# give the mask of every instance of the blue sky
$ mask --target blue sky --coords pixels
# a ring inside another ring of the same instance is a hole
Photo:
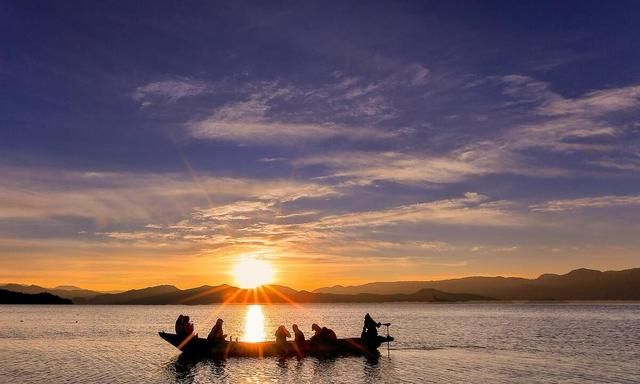
[[[424,279],[478,274],[534,276],[543,272],[564,272],[577,267],[616,269],[638,266],[640,197],[640,31],[637,2],[421,2],[79,2],[7,1],[0,8],[0,281],[32,282],[51,285],[71,283],[100,289],[167,283],[183,286],[229,281],[229,267],[245,256],[266,259],[278,267],[278,281],[300,288],[375,280]]]

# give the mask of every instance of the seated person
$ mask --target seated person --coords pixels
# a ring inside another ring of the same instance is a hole
[[[293,324],[292,327],[292,328],[294,332],[294,340],[296,344],[303,344],[305,340],[305,337],[303,333],[299,328],[297,324]]]
[[[192,334],[194,330],[194,325],[190,321],[190,317],[181,314],[176,321],[175,326],[176,335],[181,336],[179,337],[184,337],[188,336]]]
[[[222,324],[223,326],[223,320],[218,318],[215,324],[207,337],[207,340],[213,342],[220,342],[225,341],[226,336],[228,336],[223,333]]]
[[[315,342],[317,342],[321,340],[321,336],[322,330],[320,326],[318,324],[314,323],[313,323],[311,328],[314,333],[314,334],[310,339],[310,341]]]
[[[284,325],[280,325],[277,329],[275,333],[276,341],[276,343],[281,344],[282,344],[286,343],[286,339],[291,336],[290,332],[286,329]]]
[[[193,334],[194,330],[194,324],[190,321],[189,316],[186,316],[186,320],[184,326],[184,331],[186,336]]]
[[[333,330],[326,327],[323,327],[322,330],[322,338],[327,342],[333,342],[337,341],[337,336],[335,332]]]
[[[180,314],[176,321],[175,326],[175,331],[176,335],[181,335],[183,331],[184,325],[184,316],[181,314]]]
[[[312,326],[312,330],[316,333],[311,337],[310,341],[314,343],[331,343],[337,341],[337,336],[334,331],[326,327],[322,327],[322,328],[318,325],[314,323]]]

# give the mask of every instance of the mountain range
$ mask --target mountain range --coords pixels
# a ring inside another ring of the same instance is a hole
[[[256,289],[243,289],[224,284],[217,286],[203,286],[190,289],[182,290],[172,286],[165,285],[136,290],[132,290],[116,294],[106,294],[84,299],[77,299],[73,302],[80,304],[183,304],[192,305],[196,304],[231,303],[261,303],[259,304],[292,302],[299,303],[310,303],[315,302],[334,303],[357,302],[452,302],[478,300],[491,300],[490,298],[462,293],[447,293],[432,289],[423,289],[410,294],[399,294],[383,295],[362,293],[364,294],[349,295],[325,293],[316,293],[305,291],[297,291],[287,287],[275,285],[266,285]]]
[[[350,295],[367,293],[371,294],[408,293],[427,288],[440,290],[451,293],[464,293],[490,297],[499,300],[640,300],[640,268],[618,271],[608,271],[604,272],[587,269],[577,269],[563,275],[551,274],[544,274],[535,279],[530,279],[510,277],[468,277],[456,279],[433,281],[415,281],[377,282],[354,286],[337,286],[315,289],[314,293],[325,293]]]
[[[73,286],[60,286],[51,289],[33,285],[7,284],[0,287],[5,290],[30,294],[46,292],[63,298],[72,299],[75,304],[208,304],[225,302],[234,303],[280,303],[292,301],[299,303],[325,302],[332,303],[363,302],[450,302],[488,300],[640,300],[640,268],[603,272],[587,269],[578,269],[563,275],[544,274],[535,279],[508,277],[471,277],[434,281],[415,281],[377,282],[353,286],[337,286],[321,288],[312,291],[299,291],[281,285],[267,285],[257,289],[243,289],[224,284],[216,286],[204,286],[183,290],[171,285],[162,285],[116,293],[107,293],[88,290]]]
[[[47,288],[36,285],[26,285],[11,283],[10,284],[0,285],[0,289],[27,294],[34,294],[46,292],[56,296],[68,299],[83,298],[94,297],[104,293],[102,292],[94,291],[72,286],[58,286],[54,288]]]

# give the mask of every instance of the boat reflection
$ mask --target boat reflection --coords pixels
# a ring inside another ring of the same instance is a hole
[[[245,327],[244,331],[243,340],[249,342],[259,342],[265,340],[265,331],[264,316],[261,305],[249,305],[245,317]]]

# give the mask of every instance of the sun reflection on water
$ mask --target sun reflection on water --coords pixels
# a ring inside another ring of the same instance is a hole
[[[243,340],[250,342],[257,342],[264,341],[265,339],[264,316],[261,305],[249,305],[245,317],[245,326]]]

